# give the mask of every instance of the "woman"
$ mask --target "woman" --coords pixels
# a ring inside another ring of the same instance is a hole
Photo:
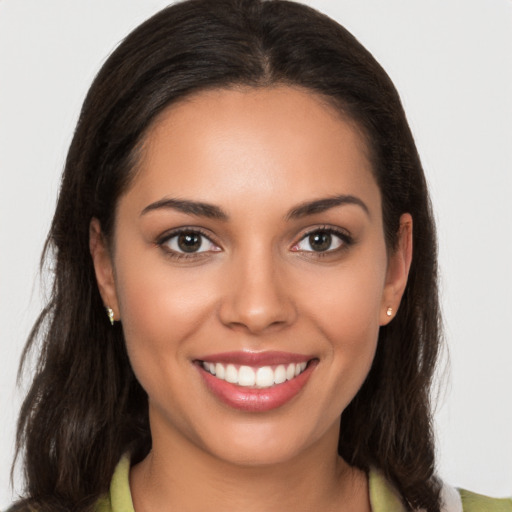
[[[18,442],[25,456],[27,499],[19,508],[43,510],[190,510],[217,509],[388,510],[411,509],[440,510],[453,498],[436,477],[428,395],[439,345],[435,234],[423,172],[396,91],[384,71],[350,34],[327,18],[303,6],[281,2],[195,0],[167,8],[134,31],[109,58],[91,88],[69,152],[57,208],[47,246],[56,256],[53,298],[34,329],[29,344],[41,333],[44,342],[39,368],[20,415]],[[509,503],[486,501],[480,506],[510,508]]]

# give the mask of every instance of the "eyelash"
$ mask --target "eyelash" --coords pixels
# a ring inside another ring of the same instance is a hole
[[[184,234],[191,235],[198,235],[203,239],[201,242],[201,246],[205,243],[205,239],[211,244],[217,247],[219,246],[211,239],[211,234],[207,233],[200,228],[196,227],[184,227],[182,228],[176,229],[166,233],[161,236],[156,240],[156,244],[165,252],[167,256],[175,260],[181,260],[186,259],[190,260],[200,258],[209,251],[192,252],[188,253],[184,252],[179,252],[169,247],[168,245],[171,240]],[[214,252],[220,252],[218,251],[211,251]]]
[[[304,233],[292,246],[292,251],[312,256],[318,258],[326,257],[348,249],[354,243],[353,239],[346,231],[328,226],[318,226]],[[200,258],[209,252],[219,252],[222,250],[215,251],[185,252],[179,252],[167,246],[171,240],[184,234],[193,235],[199,235],[202,239],[200,248],[204,243],[205,238],[212,246],[219,247],[211,238],[211,234],[207,233],[199,227],[183,227],[164,234],[156,240],[156,244],[165,252],[167,256],[175,260],[191,260]],[[340,239],[341,245],[333,249],[328,249],[324,251],[308,251],[295,248],[309,237],[317,233],[321,233],[335,236]]]
[[[317,233],[322,233],[335,236],[340,239],[341,243],[339,247],[332,249],[328,249],[324,251],[306,251],[299,249],[295,249],[295,252],[312,256],[318,258],[328,257],[346,250],[352,245],[354,244],[354,239],[350,234],[343,230],[338,228],[334,228],[330,226],[318,226],[308,231],[293,245],[292,249],[296,247],[311,236]]]

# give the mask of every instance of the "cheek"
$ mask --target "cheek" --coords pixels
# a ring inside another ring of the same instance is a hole
[[[322,406],[327,408],[332,407],[334,417],[343,411],[358,391],[370,370],[377,346],[380,313],[385,281],[386,265],[386,257],[384,249],[380,258],[361,258],[357,264],[342,265],[334,271],[330,270],[328,278],[317,275],[316,286],[312,287],[314,279],[310,281],[311,296],[308,300],[309,306],[306,311],[313,323],[327,342],[321,355],[333,372],[326,372],[326,386],[332,393],[325,397],[326,401]]]
[[[165,337],[167,340],[187,338],[192,333],[199,322],[210,310],[214,300],[212,285],[202,274],[201,270],[184,272],[163,263],[156,264],[150,261],[145,266],[142,260],[134,266],[124,261],[117,267],[116,280],[119,284],[117,291],[123,326],[127,338],[135,337],[140,340]]]
[[[340,342],[346,345],[355,344],[356,348],[366,340],[375,340],[378,333],[381,307],[383,297],[385,277],[385,264],[379,260],[361,261],[357,264],[339,268],[330,272],[315,286],[310,286],[311,294],[309,312],[314,317],[317,324],[334,344]],[[381,260],[385,262],[385,257]]]
[[[177,387],[181,385],[174,369],[181,367],[194,348],[195,333],[210,315],[215,302],[213,293],[216,286],[197,268],[189,272],[178,270],[153,254],[145,256],[144,251],[124,259],[116,264],[116,276],[118,300],[127,350],[134,371],[140,383],[153,398],[157,399],[164,381]]]
[[[212,291],[215,286],[197,271],[187,276],[166,264],[143,265],[140,259],[136,269],[124,261],[116,268],[119,283],[118,294],[122,325],[129,359],[136,377],[149,396],[153,406],[173,416],[173,422],[183,422],[179,412],[185,409],[181,402],[184,397],[178,390],[183,389],[183,383],[193,381],[194,375],[185,372],[194,372],[194,367],[190,363],[190,355],[196,350],[197,332],[211,315],[214,301]]]

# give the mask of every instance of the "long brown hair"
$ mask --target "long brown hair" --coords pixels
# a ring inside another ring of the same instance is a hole
[[[126,353],[121,324],[110,328],[98,290],[88,247],[90,218],[97,217],[107,238],[113,235],[116,202],[136,172],[138,148],[148,128],[166,107],[192,93],[209,88],[223,88],[241,84],[254,87],[288,84],[303,87],[328,99],[344,115],[353,120],[364,133],[382,198],[386,241],[390,252],[395,246],[401,213],[410,212],[414,222],[414,255],[407,288],[396,318],[381,330],[374,363],[364,385],[342,415],[339,452],[348,463],[366,470],[376,466],[396,486],[408,508],[423,508],[429,512],[439,511],[439,484],[436,480],[430,399],[430,391],[440,340],[435,229],[423,169],[398,95],[389,77],[366,49],[340,25],[309,7],[282,0],[189,0],[164,9],[133,31],[107,60],[89,90],[66,161],[58,203],[43,256],[53,261],[54,279],[51,297],[28,338],[23,361],[32,350],[38,350],[39,358],[33,382],[21,410],[17,435],[17,454],[23,456],[27,495],[18,508],[33,506],[39,510],[89,510],[97,498],[107,490],[115,466],[122,454],[130,449],[136,462],[144,457],[151,447],[146,394],[135,378]]]

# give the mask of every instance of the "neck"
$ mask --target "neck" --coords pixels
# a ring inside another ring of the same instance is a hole
[[[306,512],[312,510],[365,512],[370,511],[366,474],[351,467],[337,455],[337,433],[333,432],[290,460],[266,465],[252,465],[234,464],[218,458],[187,441],[153,438],[153,448],[149,455],[131,470],[130,484],[136,512],[169,511],[197,512],[207,510],[229,512],[239,511],[250,512],[293,510]]]

